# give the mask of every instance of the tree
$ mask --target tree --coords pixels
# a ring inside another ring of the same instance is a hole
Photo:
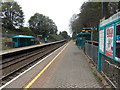
[[[82,29],[86,27],[87,28],[93,28],[93,35],[96,35],[92,37],[96,37],[92,39],[95,40],[99,40],[97,39],[98,37],[98,31],[96,30],[98,27],[99,22],[100,24],[100,19],[104,18],[100,16],[102,16],[101,10],[102,12],[102,2],[87,2],[83,3],[83,4],[80,9],[80,13],[75,16],[74,14],[72,17],[70,23],[70,29],[73,33],[73,38],[75,38],[75,35],[81,31]],[[103,3],[104,5],[104,15],[106,19],[110,17],[112,15],[116,13],[120,6],[120,1],[119,3],[117,2],[105,2]]]
[[[23,12],[20,6],[20,5],[17,4],[19,3],[12,1],[14,2],[6,2],[2,3],[2,26],[7,29],[13,30],[14,29],[19,28],[23,26],[24,18]]]
[[[30,35],[34,36],[35,35],[34,32],[33,32],[27,27],[22,27],[19,29],[19,33],[25,35]]]
[[[118,11],[120,11],[120,2],[119,0],[118,7]]]
[[[68,39],[68,33],[66,31],[62,31],[61,34],[64,39]]]
[[[42,35],[42,37],[46,37],[50,34],[58,33],[57,32],[57,27],[51,18],[50,20],[49,17],[42,15],[44,14],[35,13],[34,16],[32,16],[29,20],[29,26],[32,31],[36,34],[38,35]]]
[[[108,6],[109,16],[111,16],[116,13],[117,13],[117,11],[119,7],[118,3],[119,4],[118,2],[109,2]]]
[[[78,14],[77,15],[74,19],[73,17],[75,16],[72,17],[73,19],[70,23],[71,28],[74,33],[75,35],[75,33],[79,33],[82,29],[82,28],[86,27],[95,28],[97,27],[100,19],[100,13],[101,15],[100,8],[101,10],[100,3],[101,2],[94,3],[96,2],[87,2],[83,4],[80,10],[80,13]]]
[[[76,33],[80,31],[80,25],[82,25],[78,22],[81,21],[77,18],[79,18],[79,15],[75,14],[74,14],[71,19],[70,22],[70,26],[69,24],[70,28],[71,32],[72,32]]]

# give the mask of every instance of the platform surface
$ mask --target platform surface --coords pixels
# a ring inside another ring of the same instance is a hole
[[[29,71],[24,74],[20,77],[5,87],[8,88],[23,88],[27,86],[38,74],[38,73],[42,71],[45,67],[53,58],[57,56],[51,65],[39,76],[35,82],[31,84],[29,88],[101,88],[101,87],[97,81],[94,75],[93,74],[89,64],[87,60],[88,59],[83,52],[83,51],[78,49],[77,46],[73,45],[73,41],[70,41],[66,48],[58,55],[58,54],[65,46],[61,48],[55,52],[50,56],[43,61],[43,62],[39,64],[35,67]],[[32,75],[33,74],[35,75]]]
[[[52,44],[58,42],[60,42],[60,41],[56,41],[56,42],[52,42],[40,44],[28,46],[20,47],[11,49],[5,50],[0,51],[0,55],[6,54],[19,51],[23,50],[32,49],[30,48],[40,47],[46,45]],[[64,40],[60,40],[62,41]]]
[[[27,49],[37,47],[44,45],[46,44],[39,45],[41,44],[39,44],[37,45],[26,46],[24,47],[14,48],[6,50],[0,51],[0,55],[8,53],[10,53],[18,51]]]
[[[94,75],[93,74],[88,62],[87,63],[87,58],[84,54],[83,51],[80,50],[76,47],[78,46],[74,46],[72,41],[71,41],[67,48],[63,51],[60,55],[48,69],[45,73],[43,73],[44,76],[39,77],[35,83],[34,82],[32,86],[30,87],[33,88],[100,88],[100,86],[96,80]],[[44,81],[45,80],[44,84],[40,82]],[[46,74],[46,77],[49,77],[47,78],[45,78],[45,77]],[[48,73],[50,75],[47,75]],[[43,79],[44,78],[46,79]]]

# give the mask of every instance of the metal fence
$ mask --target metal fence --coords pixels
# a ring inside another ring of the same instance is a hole
[[[98,54],[98,45],[97,47],[98,43],[97,42],[93,42],[87,41],[85,43],[85,52],[89,57],[90,59],[91,57],[91,61],[92,59],[97,66]]]
[[[120,88],[120,63],[117,62],[103,55],[102,56],[101,58],[102,62],[102,73],[106,78],[109,82],[111,84],[116,88]],[[95,64],[97,67],[98,57],[98,44],[99,43],[95,42],[91,41],[93,42],[87,41],[86,40],[84,50],[85,52],[91,59]]]
[[[120,63],[117,62],[103,55],[102,55],[101,59],[102,57],[102,72],[112,85],[116,88],[120,88]]]

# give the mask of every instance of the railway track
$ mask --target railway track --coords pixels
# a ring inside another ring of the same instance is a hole
[[[9,62],[14,61],[17,59],[24,57],[31,54],[36,52],[41,50],[38,50],[40,49],[30,52],[26,52],[25,54],[17,55],[13,57],[12,57],[2,60],[2,62],[0,62],[0,65],[2,65]],[[41,49],[43,49],[42,47]]]
[[[38,50],[36,50],[27,54],[24,54],[19,56],[11,57],[10,59],[8,58],[2,61],[4,62],[0,63],[1,66],[2,64],[2,68],[0,68],[0,71],[2,71],[2,77],[0,77],[1,86],[2,85],[3,85],[18,75],[33,65],[39,61],[44,57],[61,46],[64,45],[65,42],[61,42],[63,43],[59,43],[48,46],[46,46]]]

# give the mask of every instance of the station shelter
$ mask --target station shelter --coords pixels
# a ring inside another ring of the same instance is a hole
[[[92,39],[91,36],[91,30],[89,29],[84,29],[79,33],[77,35],[76,43],[79,48],[83,49],[85,44],[86,39],[87,40],[91,40]]]
[[[14,47],[21,47],[25,46],[34,45],[36,41],[35,42],[36,37],[24,35],[16,35],[18,36],[13,36],[11,37],[13,42],[14,42]]]

